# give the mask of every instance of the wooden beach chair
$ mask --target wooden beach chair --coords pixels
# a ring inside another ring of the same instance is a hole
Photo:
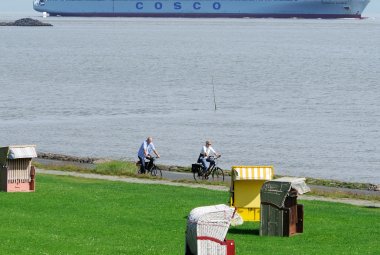
[[[35,168],[31,164],[33,158],[38,157],[35,149],[35,145],[17,145],[13,146],[4,147],[0,148],[0,190],[7,192],[33,192],[35,189]]]

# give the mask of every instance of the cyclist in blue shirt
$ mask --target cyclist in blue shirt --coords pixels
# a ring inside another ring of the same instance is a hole
[[[153,153],[158,157],[156,158],[160,158],[160,156],[156,150],[154,145],[153,143],[153,139],[152,137],[148,137],[142,144],[139,149],[138,153],[138,157],[141,163],[140,173],[145,173],[145,160],[148,159],[149,161],[148,168],[153,164],[154,158],[152,155]]]

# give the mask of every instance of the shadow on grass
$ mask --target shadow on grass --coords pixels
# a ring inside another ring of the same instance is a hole
[[[229,229],[228,233],[242,235],[256,235],[258,236],[260,234],[259,229],[243,229],[231,228],[233,229]]]
[[[380,207],[374,206],[366,206],[363,208],[374,209],[380,209]]]

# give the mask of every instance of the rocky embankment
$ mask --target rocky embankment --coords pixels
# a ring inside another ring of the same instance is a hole
[[[85,157],[79,157],[66,155],[51,153],[38,152],[38,158],[50,160],[64,161],[75,162],[80,163],[93,164],[99,161],[101,159],[97,158]]]
[[[20,19],[13,22],[0,22],[0,26],[52,26],[52,24],[41,22],[41,21],[29,18],[22,18],[24,19]]]

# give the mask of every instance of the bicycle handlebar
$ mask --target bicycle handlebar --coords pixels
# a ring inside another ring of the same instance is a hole
[[[217,159],[221,157],[221,154],[220,154],[216,156],[209,156],[209,158]]]
[[[160,157],[154,156],[149,156],[151,157],[146,157],[146,159],[158,159]]]

